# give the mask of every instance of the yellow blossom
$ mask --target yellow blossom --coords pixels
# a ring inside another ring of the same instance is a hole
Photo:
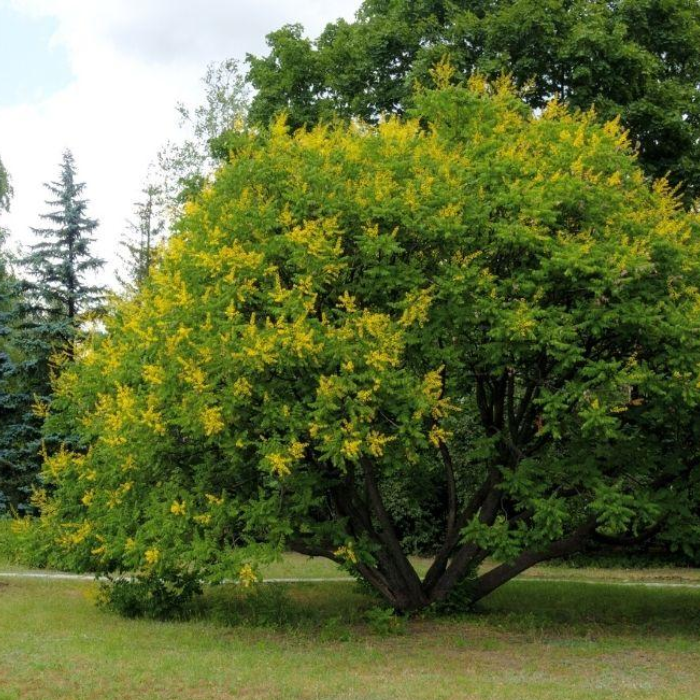
[[[358,561],[357,555],[354,551],[352,544],[347,544],[336,549],[333,553],[335,556],[346,560],[352,562],[350,563],[356,564]]]
[[[246,398],[251,396],[252,392],[252,386],[250,382],[244,377],[239,377],[233,385],[232,390],[234,395],[238,398]]]
[[[368,403],[372,398],[374,394],[373,390],[367,389],[362,390],[358,391],[357,396],[358,400],[362,403]]]
[[[268,454],[266,458],[270,465],[273,472],[279,477],[283,477],[288,476],[291,472],[289,465],[291,461],[291,458],[277,453]]]
[[[144,380],[148,383],[156,385],[161,385],[165,379],[165,372],[163,368],[157,365],[145,365],[143,368],[142,373]]]
[[[290,449],[290,453],[293,459],[299,460],[299,459],[303,459],[307,445],[306,443],[302,443],[298,441],[292,443]]]
[[[160,551],[156,548],[151,548],[145,551],[144,557],[148,565],[152,566],[156,564],[160,559]]]
[[[355,298],[346,291],[338,298],[338,304],[343,308],[349,313],[355,313],[358,309]]]
[[[369,452],[372,456],[379,457],[383,456],[384,452],[384,447],[389,443],[397,439],[395,436],[386,436],[374,431],[370,431],[366,440]]]
[[[429,399],[434,401],[439,399],[443,390],[443,367],[425,374],[422,385],[422,393]]]
[[[186,505],[184,501],[176,501],[171,504],[170,509],[170,513],[177,516],[184,516],[186,513]]]
[[[342,451],[343,456],[347,458],[352,460],[357,459],[360,455],[362,442],[358,439],[348,439],[343,442]]]
[[[224,429],[225,425],[222,415],[222,411],[220,407],[209,407],[204,409],[201,415],[202,424],[206,435],[210,437],[219,433]]]
[[[166,434],[167,429],[163,421],[162,415],[151,405],[147,410],[142,413],[141,417],[145,425],[149,427],[158,435],[162,436]]]
[[[431,429],[428,437],[431,444],[438,448],[440,447],[440,445],[446,442],[450,435],[450,433],[444,429],[436,425],[434,425]]]
[[[187,361],[180,359],[183,369],[182,378],[187,383],[197,392],[202,392],[206,387],[206,375],[202,369],[192,361]]]
[[[238,575],[238,579],[241,586],[248,588],[258,581],[258,578],[253,568],[250,564],[245,564],[240,570]]]

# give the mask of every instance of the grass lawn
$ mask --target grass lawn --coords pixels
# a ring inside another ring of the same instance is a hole
[[[377,603],[351,583],[270,584],[251,594],[229,585],[211,590],[197,606],[191,621],[167,623],[122,619],[94,607],[94,583],[8,579],[0,589],[0,700],[192,699],[331,700],[553,700],[614,699],[696,700],[700,683],[700,590],[627,587],[544,581],[515,581],[486,599],[475,614],[456,619],[415,618],[397,634],[382,635],[382,624],[368,625],[364,614]],[[267,571],[267,576],[326,576],[326,563],[293,557]]]

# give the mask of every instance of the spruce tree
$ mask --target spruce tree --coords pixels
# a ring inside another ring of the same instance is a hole
[[[50,389],[49,374],[49,354],[35,335],[25,333],[26,319],[23,305],[22,283],[12,271],[10,256],[3,251],[0,261],[0,515],[10,509],[21,512],[29,509],[32,489],[36,482],[41,450],[41,417],[35,413],[35,401],[37,406],[47,400]]]
[[[40,241],[30,247],[30,252],[23,260],[32,281],[28,286],[29,300],[28,310],[36,316],[37,323],[45,328],[54,345],[60,346],[71,355],[73,342],[82,322],[90,312],[98,311],[104,299],[106,289],[87,278],[103,267],[104,261],[91,253],[92,236],[98,225],[98,221],[87,216],[87,200],[82,197],[86,184],[77,182],[74,158],[69,150],[63,154],[59,180],[44,185],[54,197],[45,203],[53,210],[40,217],[51,224],[46,228],[31,229]]]
[[[51,397],[51,376],[55,363],[72,360],[82,326],[92,313],[98,310],[105,294],[105,288],[91,282],[88,277],[103,267],[103,261],[91,254],[90,248],[98,221],[87,216],[87,201],[82,197],[86,185],[77,181],[73,156],[68,151],[63,155],[59,179],[45,185],[53,197],[46,202],[51,210],[41,217],[51,225],[33,230],[39,240],[21,261],[27,272],[27,280],[18,280],[10,273],[7,265],[0,270],[0,324],[3,336],[0,360],[0,511],[10,508],[20,511],[30,509],[31,492],[38,482],[42,450],[50,450],[59,439],[70,442],[70,436],[42,435],[43,418]]]

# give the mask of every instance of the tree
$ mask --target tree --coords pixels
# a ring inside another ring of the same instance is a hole
[[[9,209],[10,199],[12,195],[12,189],[7,171],[0,159],[0,211]]]
[[[176,218],[184,202],[198,191],[220,161],[228,157],[228,138],[244,127],[249,99],[245,79],[240,72],[238,61],[228,59],[217,64],[210,64],[203,79],[205,91],[205,103],[191,109],[180,102],[177,106],[181,127],[189,131],[189,136],[180,142],[170,142],[158,153],[158,166],[156,175],[159,191],[159,204],[169,218]]]
[[[126,277],[119,276],[120,283],[128,290],[138,290],[148,278],[154,261],[156,246],[165,231],[165,222],[159,215],[157,203],[161,191],[156,187],[150,184],[142,192],[144,200],[135,204],[136,222],[128,221],[128,231],[121,242],[124,253],[120,258],[125,267]]]
[[[86,184],[77,182],[74,158],[69,150],[63,156],[59,180],[44,185],[55,198],[46,202],[53,210],[41,216],[53,226],[32,229],[40,241],[30,246],[30,252],[22,259],[32,281],[27,287],[29,302],[27,312],[33,316],[52,346],[72,353],[72,343],[87,315],[98,310],[104,301],[105,287],[94,282],[89,278],[103,267],[105,261],[92,255],[91,246],[94,241],[92,235],[98,226],[98,221],[87,216],[87,200],[81,198]]]
[[[449,87],[446,67],[436,78],[442,89],[421,94],[414,118],[368,125],[328,126],[293,133],[279,120],[268,134],[251,134],[185,214],[142,294],[123,303],[107,323],[109,334],[83,349],[81,361],[59,377],[47,430],[78,430],[83,448],[61,450],[48,459],[44,470],[54,489],[39,528],[54,543],[56,563],[76,568],[134,572],[154,586],[237,576],[244,585],[256,580],[255,559],[283,547],[341,562],[400,610],[417,610],[459,594],[476,601],[534,563],[577,551],[593,540],[625,542],[656,535],[691,549],[700,543],[696,423],[700,358],[700,233],[697,216],[685,213],[665,180],[649,189],[617,121],[599,126],[592,114],[571,113],[555,101],[536,116],[504,82],[492,87],[477,77],[466,87]],[[443,502],[443,545],[422,581],[406,556],[385,501],[397,484]],[[502,563],[477,577],[476,568],[489,555]]]
[[[4,351],[0,359],[0,489],[5,495],[5,502],[14,509],[32,511],[30,500],[34,489],[38,487],[43,453],[48,452],[60,441],[70,441],[66,434],[42,434],[42,424],[51,399],[51,379],[54,371],[73,357],[83,324],[103,300],[104,288],[87,280],[87,276],[101,269],[103,262],[91,254],[90,247],[97,222],[86,215],[87,202],[81,197],[85,185],[77,182],[73,157],[67,151],[63,157],[59,180],[46,185],[55,199],[47,202],[54,210],[42,217],[54,226],[33,231],[43,240],[31,246],[29,254],[21,261],[27,269],[28,278],[21,280],[7,273],[0,282],[3,287],[0,293],[6,300],[4,318]]]
[[[5,249],[6,237],[0,229],[0,308],[0,514],[5,513],[9,507],[18,508],[28,500],[26,477],[22,470],[18,470],[14,461],[15,449],[18,444],[26,444],[26,434],[17,428],[17,407],[15,382],[17,363],[12,340],[18,306],[21,297],[19,284],[12,272],[10,264],[10,257]]]
[[[316,124],[332,113],[375,121],[382,113],[403,113],[411,104],[415,82],[430,84],[429,70],[447,56],[465,75],[477,70],[494,78],[503,72],[512,75],[518,85],[529,87],[524,99],[534,108],[541,109],[556,95],[584,111],[593,105],[603,121],[619,115],[639,150],[640,162],[647,173],[656,178],[669,174],[672,185],[684,183],[687,203],[700,194],[700,5],[694,0],[459,0],[365,0],[354,23],[331,23],[316,41],[307,40],[298,25],[285,27],[268,36],[269,54],[264,57],[249,56],[249,79],[257,91],[249,114],[252,122],[265,125],[277,114],[285,110],[293,127]]]
[[[6,233],[0,226],[0,515],[11,509],[18,513],[28,512],[31,492],[40,466],[39,448],[41,443],[41,434],[37,420],[32,412],[35,384],[25,384],[29,364],[17,346],[22,304],[22,283],[12,269],[13,257],[6,249]],[[12,193],[8,174],[0,161],[0,209],[8,210]]]
[[[0,515],[8,509],[20,513],[32,512],[31,500],[33,489],[37,486],[42,460],[42,416],[50,396],[50,349],[45,340],[35,332],[31,318],[25,315],[24,305],[25,299],[22,293],[23,282],[14,275],[5,258],[0,279]]]

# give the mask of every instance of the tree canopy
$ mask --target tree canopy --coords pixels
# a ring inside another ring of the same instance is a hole
[[[256,580],[255,558],[284,547],[333,559],[363,578],[397,609],[412,610],[445,600],[468,579],[470,600],[478,599],[534,563],[579,550],[592,540],[625,541],[657,535],[690,548],[699,544],[696,419],[700,357],[700,260],[698,218],[684,211],[665,180],[649,188],[617,120],[600,126],[594,115],[571,112],[555,100],[535,115],[505,81],[452,87],[444,65],[435,78],[442,88],[420,94],[413,116],[372,125],[324,126],[294,132],[280,119],[268,132],[241,135],[231,160],[190,205],[140,296],[121,303],[107,323],[109,333],[81,346],[79,361],[59,377],[47,430],[79,433],[80,449],[63,449],[46,460],[41,529],[54,545],[54,561],[77,568],[137,572],[144,580],[180,582],[185,578]],[[386,503],[389,486],[442,502],[444,535],[435,562],[422,581],[410,565]],[[489,555],[503,563],[470,581],[478,564]]]
[[[603,121],[619,115],[639,150],[641,163],[647,173],[659,178],[670,172],[671,183],[685,186],[687,202],[700,194],[700,5],[694,0],[390,0],[364,0],[355,21],[330,24],[316,40],[306,39],[299,24],[285,27],[268,35],[269,55],[249,58],[249,78],[257,90],[250,113],[252,121],[266,125],[278,112],[287,111],[292,126],[313,125],[333,114],[373,121],[382,113],[402,113],[411,105],[415,82],[430,85],[430,70],[446,56],[466,76],[475,70],[495,78],[502,73],[512,75],[517,84],[528,88],[523,98],[534,108],[542,109],[556,94],[571,105],[585,110],[594,105]]]
[[[8,173],[0,159],[0,210],[5,210],[9,209],[9,205],[12,192],[12,187],[11,187]]]

